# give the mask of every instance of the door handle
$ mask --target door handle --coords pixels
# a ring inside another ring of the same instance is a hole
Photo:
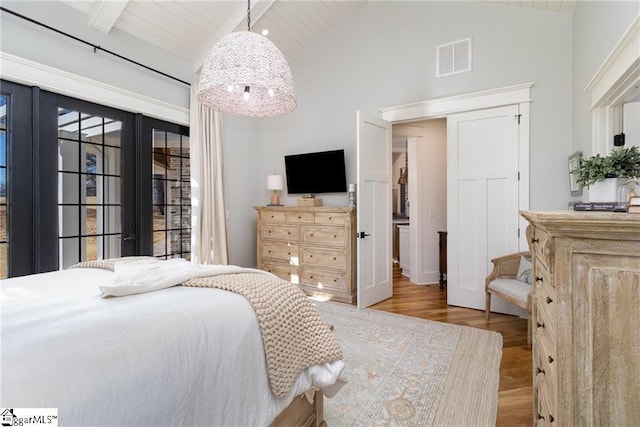
[[[122,239],[125,241],[129,241],[136,240],[136,236],[134,234],[130,234],[126,236]]]
[[[356,233],[358,239],[359,238],[364,238],[371,235],[372,234],[368,234],[364,232],[358,232],[360,233]]]

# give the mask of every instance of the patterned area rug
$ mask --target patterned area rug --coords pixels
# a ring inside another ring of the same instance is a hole
[[[348,383],[331,399],[325,397],[325,417],[329,427],[351,426],[487,426],[496,424],[500,363],[502,352],[502,336],[498,333],[393,314],[371,309],[358,310],[346,304],[330,302],[316,302],[317,308],[325,320],[334,325],[337,338],[343,349]]]

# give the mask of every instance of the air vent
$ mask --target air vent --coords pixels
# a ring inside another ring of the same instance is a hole
[[[437,47],[437,77],[466,72],[471,70],[471,38],[465,39],[442,45]]]

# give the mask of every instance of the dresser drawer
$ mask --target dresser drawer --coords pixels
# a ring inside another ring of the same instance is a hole
[[[534,275],[533,280],[535,283],[536,288],[540,286],[545,286],[550,288],[554,288],[555,286],[553,282],[552,276],[544,263],[538,258],[536,258],[534,269]]]
[[[268,259],[273,259],[278,260],[285,261],[293,265],[298,265],[299,259],[299,253],[297,244],[292,245],[284,243],[264,243],[261,247],[261,254],[263,258]]]
[[[301,239],[303,243],[344,247],[347,241],[346,228],[342,227],[324,227],[302,226],[301,229]]]
[[[297,212],[287,212],[287,222],[292,223],[315,223],[315,214],[312,212]]]
[[[262,212],[260,217],[263,223],[264,222],[273,222],[282,223],[286,222],[287,216],[286,212],[275,211],[271,211],[271,212],[267,210]]]
[[[309,265],[316,265],[333,268],[342,269],[346,269],[346,262],[347,258],[345,250],[337,249],[314,248],[302,247],[301,252],[301,263]]]
[[[533,232],[532,241],[532,248],[535,258],[536,256],[551,273],[553,270],[553,238],[546,232],[536,227]]]
[[[263,224],[261,228],[261,237],[264,239],[270,239],[290,241],[298,241],[298,227],[294,225],[267,224]]]
[[[551,342],[555,343],[555,337],[557,320],[556,316],[556,304],[555,289],[548,286],[537,286],[533,303],[536,304],[536,322],[545,325],[546,333],[551,341]]]
[[[320,212],[315,214],[315,224],[339,225],[343,225],[347,224],[348,217],[346,213],[328,213]]]
[[[345,292],[349,292],[347,277],[345,272],[308,268],[302,268],[301,283],[305,285],[312,286],[320,290],[328,290]]]
[[[295,284],[299,284],[299,268],[295,266],[284,263],[268,262],[263,262],[260,268],[265,271],[272,273],[284,280],[290,281]]]

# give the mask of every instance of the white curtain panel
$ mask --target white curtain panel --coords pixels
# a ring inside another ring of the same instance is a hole
[[[192,244],[191,249],[193,262],[203,264],[228,264],[228,253],[223,174],[222,125],[222,117],[221,113],[200,104],[197,98],[197,82],[191,84],[190,115],[190,148],[192,203]]]

